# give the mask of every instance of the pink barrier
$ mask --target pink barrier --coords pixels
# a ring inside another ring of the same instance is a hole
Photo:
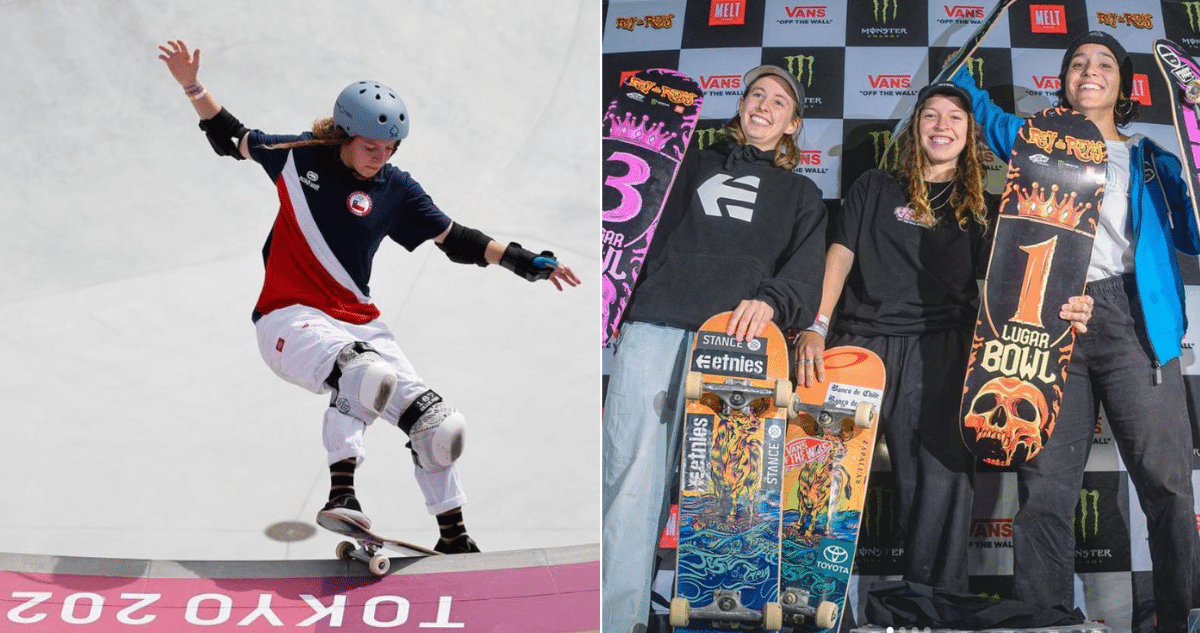
[[[503,569],[423,573],[399,573],[380,578],[365,576],[325,576],[294,578],[129,577],[95,574],[0,572],[0,631],[157,632],[200,631],[370,631],[378,629],[512,633],[561,633],[599,629],[599,561],[588,562]]]

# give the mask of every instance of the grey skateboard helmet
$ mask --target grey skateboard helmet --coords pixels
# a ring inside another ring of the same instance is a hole
[[[409,118],[405,105],[392,89],[382,83],[371,81],[360,81],[346,87],[337,97],[334,108],[334,122],[350,136],[361,136],[375,140],[386,141],[400,141],[407,136],[409,128]]]

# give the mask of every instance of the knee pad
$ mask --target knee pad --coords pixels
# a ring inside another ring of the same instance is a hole
[[[424,468],[443,468],[453,464],[462,453],[465,435],[465,418],[461,413],[443,401],[441,397],[432,390],[428,390],[416,398],[399,417],[398,425],[410,438],[409,446],[413,453],[415,463]]]
[[[340,351],[333,372],[327,382],[334,389],[330,404],[341,412],[369,423],[381,414],[395,390],[396,384],[395,372],[389,363],[367,343],[357,342],[346,346]]]

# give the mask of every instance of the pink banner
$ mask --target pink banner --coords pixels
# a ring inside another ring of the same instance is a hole
[[[43,573],[0,572],[0,629],[13,631],[150,632],[207,631],[364,631],[381,629],[435,631],[441,630],[506,633],[561,633],[599,629],[599,561],[574,564],[496,570],[419,574],[399,574],[382,577],[240,578],[155,578]]]

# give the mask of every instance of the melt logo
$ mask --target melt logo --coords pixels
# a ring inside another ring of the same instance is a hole
[[[371,197],[364,192],[356,191],[347,198],[347,207],[354,215],[362,217],[367,215],[371,212],[373,204]]]
[[[712,0],[710,5],[709,20],[709,26],[745,25],[746,0]]]
[[[1052,5],[1030,4],[1030,21],[1032,33],[1052,33],[1067,34],[1067,29],[1065,14],[1065,9],[1063,5]]]
[[[1146,74],[1134,73],[1132,84],[1132,89],[1131,100],[1135,101],[1146,107],[1150,107],[1152,103],[1148,77]]]

